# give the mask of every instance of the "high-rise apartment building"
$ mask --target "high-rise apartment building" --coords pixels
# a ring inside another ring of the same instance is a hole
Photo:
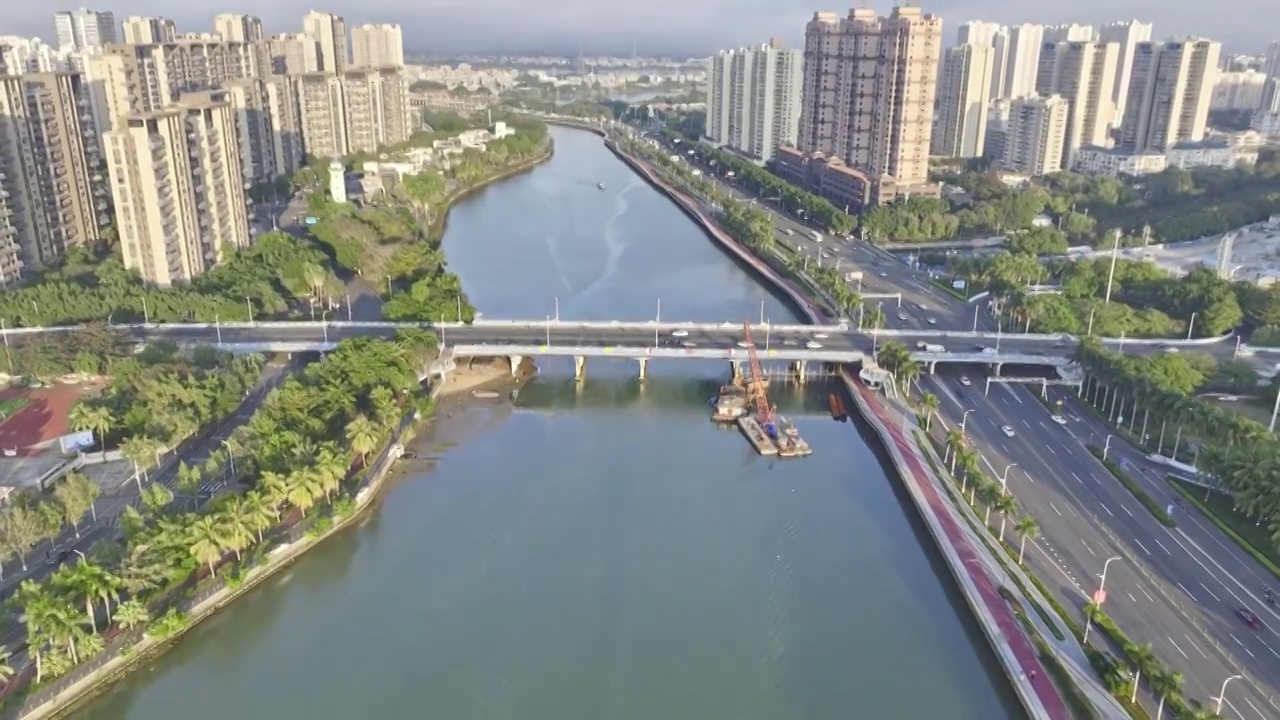
[[[928,181],[928,159],[938,64],[941,51],[942,19],[924,13],[917,7],[896,7],[888,17],[877,18],[871,9],[855,8],[843,19],[830,12],[817,12],[806,28],[801,118],[798,136],[799,150],[838,158],[865,176],[861,204],[877,205],[907,194],[936,193],[939,189]]]
[[[219,14],[214,17],[214,31],[225,41],[252,43],[264,41],[262,21],[258,17],[244,14]]]
[[[718,145],[726,145],[758,160],[768,161],[779,145],[796,143],[800,109],[800,95],[803,78],[803,54],[800,50],[784,48],[779,40],[773,40],[769,44],[721,52],[713,57],[708,87],[707,122],[707,139]]]
[[[931,154],[946,157],[978,157],[983,156],[995,51],[990,45],[962,44],[945,50],[937,93],[938,107],[931,141]]]
[[[184,94],[217,89],[228,81],[256,76],[257,55],[252,44],[209,39],[205,40],[184,40],[155,44],[118,44],[107,46],[102,53],[86,58],[86,73],[91,79],[91,89],[98,116],[104,119],[104,128],[113,127],[121,116],[133,113],[158,111]]]
[[[128,116],[120,127],[104,135],[124,265],[139,272],[146,281],[165,287],[190,281],[220,260],[226,251],[248,245],[250,238],[247,202],[233,110],[224,92],[190,93],[161,110]]]
[[[320,45],[314,38],[304,34],[279,34],[270,38],[266,43],[270,64],[269,73],[279,75],[296,75],[321,72]]]
[[[1136,47],[1129,94],[1120,133],[1119,149],[1132,153],[1164,153],[1176,144],[1203,140],[1221,49],[1219,42],[1200,39],[1188,39],[1181,41],[1139,43]]]
[[[1006,98],[1028,97],[1036,94],[1036,85],[1044,33],[1044,26],[1032,24],[1013,25],[1009,29],[1008,47],[1004,80],[999,97]]]
[[[1064,151],[1068,129],[1069,105],[1068,100],[1056,95],[1044,97],[1030,97],[1016,98],[1009,101],[1008,117],[1004,124],[1003,146],[999,155],[993,158],[1000,166],[1009,171],[1035,176],[1050,174],[1064,169]]]
[[[1093,26],[1076,24],[1073,23],[1043,27],[1043,43],[1072,42],[1092,42],[1096,40],[1096,31]]]
[[[403,39],[401,26],[397,24],[366,24],[354,27],[351,31],[352,66],[358,68],[399,67],[404,65]]]
[[[1113,126],[1119,124],[1124,115],[1130,83],[1136,48],[1138,43],[1150,41],[1152,36],[1152,24],[1133,20],[1102,25],[1099,29],[1099,40],[1103,42],[1113,42],[1118,44],[1119,50],[1117,61],[1116,75],[1113,87],[1112,101],[1114,108]]]
[[[1250,111],[1262,108],[1267,82],[1266,75],[1256,70],[1251,69],[1240,71],[1221,71],[1216,74],[1209,109],[1228,111]]]
[[[1111,103],[1119,46],[1115,43],[1087,42],[1047,42],[1042,45],[1036,89],[1041,96],[1060,95],[1068,104],[1068,124],[1063,153],[1066,166],[1070,168],[1076,152],[1084,146],[1107,147],[1109,143],[1109,128],[1113,112]]]
[[[96,49],[117,41],[116,28],[114,16],[111,12],[100,12],[81,8],[74,11],[62,11],[54,13],[55,35],[58,48],[62,50],[82,51]]]
[[[179,36],[174,20],[161,17],[150,17],[130,16],[122,24],[124,44],[144,44],[165,43],[173,41]]]
[[[0,190],[9,195],[4,199],[10,214],[4,223],[12,229],[11,241],[20,249],[21,267],[13,265],[0,229],[0,273],[6,284],[18,278],[21,268],[39,268],[59,258],[67,248],[100,239],[100,228],[109,221],[106,184],[87,92],[78,73],[31,73],[0,77]]]
[[[1005,85],[1008,68],[1010,35],[1008,27],[996,23],[980,21],[972,21],[960,24],[957,33],[957,45],[974,45],[990,48],[992,61],[991,81],[988,93],[988,100],[994,100],[1001,97]]]
[[[300,166],[303,155],[301,132],[298,116],[295,84],[289,78],[274,76],[265,78],[252,78],[228,81],[224,86],[229,101],[235,114],[242,168],[245,176],[250,182],[266,182],[294,172]]]
[[[340,73],[346,69],[349,63],[346,26],[344,18],[334,14],[312,11],[303,17],[303,34],[315,40],[319,47],[320,66],[318,71]]]
[[[69,60],[74,52],[62,52],[36,38],[6,36],[0,38],[0,75],[11,74],[62,72],[69,69]]]
[[[343,74],[314,73],[297,76],[296,87],[304,151],[313,156],[335,158],[359,152],[375,152],[382,146],[407,141],[412,132],[408,98],[408,81],[399,68],[348,70]]]

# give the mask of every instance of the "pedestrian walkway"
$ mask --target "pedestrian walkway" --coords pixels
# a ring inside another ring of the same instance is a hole
[[[1012,609],[999,593],[989,574],[984,569],[985,564],[982,554],[974,548],[967,534],[962,530],[949,502],[941,496],[935,484],[929,481],[930,471],[926,469],[914,441],[905,437],[900,425],[892,419],[875,393],[859,383],[850,383],[851,388],[860,395],[863,402],[874,414],[896,447],[897,453],[906,464],[903,480],[912,484],[927,504],[979,595],[979,599],[996,625],[996,629],[1017,664],[1021,675],[1012,681],[1028,684],[1048,716],[1054,720],[1069,720],[1072,716],[1058,690],[1048,677],[1035,648],[1024,632]]]

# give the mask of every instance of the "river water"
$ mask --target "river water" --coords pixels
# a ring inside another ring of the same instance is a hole
[[[879,462],[853,426],[822,416],[824,389],[778,384],[772,395],[816,450],[807,460],[777,461],[756,457],[738,434],[711,426],[706,401],[728,369],[718,363],[654,362],[644,388],[634,379],[635,364],[615,359],[590,364],[584,385],[574,384],[569,362],[546,362],[513,411],[475,410],[457,421],[485,425],[438,458],[431,472],[412,464],[368,523],[325,545],[191,633],[174,650],[77,715],[96,720],[402,718],[572,720],[843,720],[849,717],[966,720],[1022,717],[980,636],[922,542]],[[692,223],[609,154],[592,134],[557,129],[555,159],[530,173],[480,192],[451,212],[444,249],[477,306],[489,317],[543,318],[559,310],[562,319],[639,319],[662,318],[739,321],[764,314],[775,322],[794,322],[795,316],[716,249]]]

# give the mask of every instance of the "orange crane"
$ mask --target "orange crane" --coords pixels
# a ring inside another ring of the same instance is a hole
[[[768,402],[765,390],[766,386],[753,339],[750,321],[744,321],[744,339],[748,352],[751,375],[751,384],[755,390],[753,394],[756,402],[756,408],[757,420],[771,438],[777,438],[777,429],[774,420],[773,411]]]

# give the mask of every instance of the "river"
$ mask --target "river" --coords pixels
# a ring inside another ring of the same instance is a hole
[[[977,720],[1022,716],[984,644],[884,472],[855,427],[823,416],[822,388],[779,384],[772,395],[816,450],[804,461],[772,461],[753,455],[740,435],[710,425],[706,400],[728,369],[719,363],[655,362],[642,388],[630,360],[591,361],[584,385],[572,383],[570,362],[546,362],[513,411],[473,410],[457,422],[482,425],[427,467],[411,463],[367,524],[327,543],[187,636],[175,649],[77,715],[94,720],[432,718],[587,720],[817,720],[865,717]],[[796,316],[711,244],[674,206],[640,181],[587,133],[555,129],[556,157],[534,171],[479,192],[452,210],[444,250],[477,307],[489,317],[544,317],[558,310],[562,319],[639,319],[662,318],[725,321],[765,316],[788,323]]]

